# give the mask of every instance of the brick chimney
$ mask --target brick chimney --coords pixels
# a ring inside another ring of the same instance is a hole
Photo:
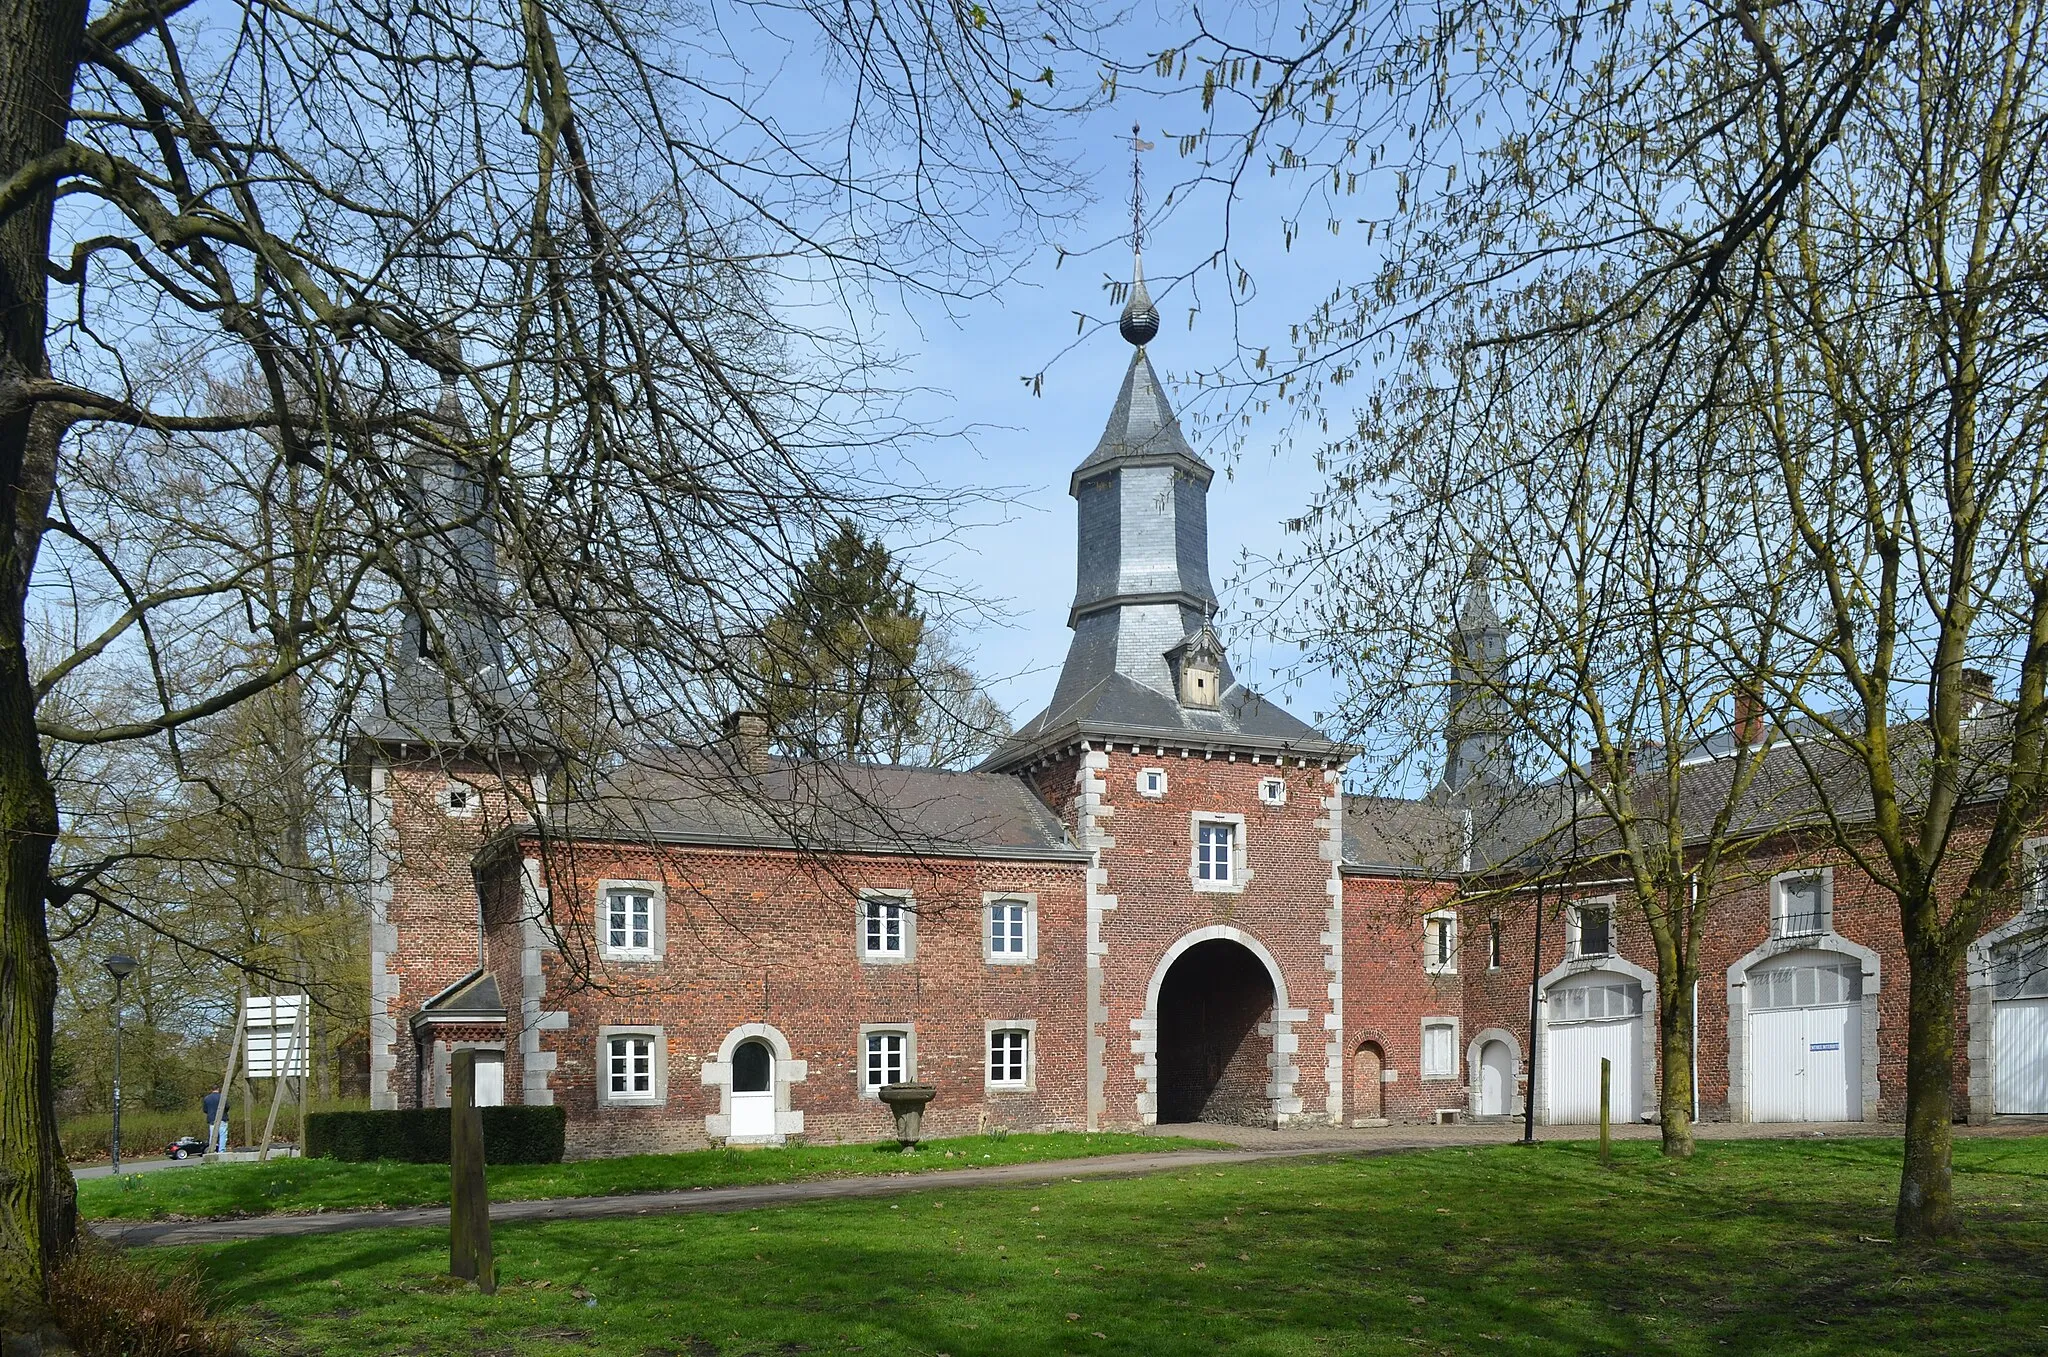
[[[1763,731],[1763,708],[1760,699],[1754,694],[1745,690],[1738,690],[1735,696],[1735,713],[1733,731],[1737,744],[1743,747],[1751,747],[1761,742]]]
[[[1985,671],[1966,667],[1960,673],[1961,716],[1965,719],[1976,719],[1987,715],[1994,699],[1994,680],[1992,675]]]
[[[738,766],[747,773],[758,776],[767,773],[770,765],[770,737],[768,719],[763,712],[742,710],[730,714],[726,719],[726,739]]]

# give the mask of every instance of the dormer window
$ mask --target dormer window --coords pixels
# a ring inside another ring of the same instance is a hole
[[[1216,709],[1220,704],[1224,658],[1222,645],[1212,628],[1205,623],[1166,654],[1176,676],[1179,702],[1185,708]]]

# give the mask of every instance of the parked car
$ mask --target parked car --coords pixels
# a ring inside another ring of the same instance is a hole
[[[174,1160],[183,1160],[194,1154],[202,1154],[206,1149],[206,1143],[202,1138],[186,1135],[171,1143],[167,1148],[168,1157]]]

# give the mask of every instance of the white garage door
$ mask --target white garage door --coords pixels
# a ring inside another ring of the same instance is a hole
[[[1642,990],[1634,980],[1599,973],[1554,987],[1547,994],[1546,1087],[1546,1118],[1552,1124],[1597,1123],[1600,1109],[1600,1063],[1603,1057],[1611,1062],[1610,1117],[1616,1123],[1635,1121],[1640,1112],[1640,1064],[1642,1037]]]
[[[1995,1080],[1994,1111],[2006,1114],[2048,1114],[2048,998],[2031,998],[1996,1002],[1993,1040]]]
[[[1749,1119],[1756,1122],[1862,1121],[1861,963],[1826,954],[1796,954],[1747,973]]]

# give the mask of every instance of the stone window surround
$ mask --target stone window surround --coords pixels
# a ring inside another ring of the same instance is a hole
[[[1455,1082],[1459,1077],[1459,1063],[1458,1046],[1461,1021],[1459,1015],[1438,1014],[1425,1016],[1419,1021],[1418,1079],[1427,1082]],[[1452,1067],[1447,1071],[1431,1071],[1422,1065],[1428,1054],[1427,1035],[1431,1028],[1448,1027],[1450,1032],[1449,1050]]]
[[[913,893],[908,890],[864,889],[859,892],[856,914],[855,941],[858,960],[865,965],[899,965],[915,961],[917,946],[917,915]],[[900,916],[902,953],[872,953],[867,950],[867,928],[868,906],[871,902],[894,903],[900,907]]]
[[[600,960],[624,964],[641,964],[659,962],[666,956],[666,911],[667,895],[665,885],[658,881],[634,879],[602,879],[597,883],[595,928]],[[615,891],[647,894],[650,898],[650,947],[645,949],[629,947],[615,948],[609,945],[609,925],[610,895]]]
[[[1592,960],[1620,955],[1618,896],[1610,894],[1605,896],[1591,896],[1569,902],[1566,907],[1567,955],[1572,960]],[[1600,906],[1605,908],[1608,918],[1608,949],[1598,953],[1586,953],[1581,951],[1579,912],[1582,906]],[[1654,986],[1648,992],[1654,993]]]
[[[1147,799],[1164,799],[1168,794],[1170,780],[1166,769],[1158,767],[1147,767],[1139,770],[1135,784],[1139,795]],[[1157,790],[1147,790],[1148,779],[1157,778]]]
[[[471,817],[476,814],[481,797],[479,789],[473,784],[458,778],[449,778],[440,794],[441,809],[447,816],[457,818]],[[457,805],[456,796],[461,793],[461,804]]]
[[[983,893],[983,909],[981,918],[982,948],[985,963],[992,965],[1032,965],[1038,961],[1038,899],[1036,891],[989,891]],[[992,950],[991,909],[998,904],[1023,904],[1025,911],[1025,950],[1021,953],[997,953]]]
[[[1833,867],[1812,867],[1808,866],[1774,874],[1769,883],[1770,926],[1772,939],[1817,938],[1834,933],[1833,903],[1834,871]],[[1789,882],[1816,877],[1820,878],[1819,909],[1821,926],[1817,931],[1792,934],[1784,931],[1785,908],[1784,887]]]
[[[641,1024],[600,1025],[597,1035],[596,1048],[597,1065],[595,1081],[598,1107],[602,1109],[665,1107],[668,1101],[669,1058],[665,1029],[659,1025]],[[650,1082],[652,1087],[650,1095],[614,1094],[610,1091],[610,1049],[613,1038],[642,1037],[650,1039]]]
[[[1241,814],[1204,811],[1190,812],[1190,853],[1188,865],[1189,879],[1193,890],[1204,893],[1242,893],[1253,874],[1248,863],[1245,816]],[[1199,875],[1200,830],[1205,825],[1224,824],[1232,827],[1232,875],[1228,881],[1204,880]]]
[[[985,1092],[994,1095],[1036,1092],[1038,1047],[1036,1019],[1013,1019],[1009,1020],[990,1020],[985,1023],[984,1038],[984,1072]],[[1025,1050],[1025,1076],[1022,1083],[997,1083],[992,1076],[992,1064],[989,1058],[993,1035],[999,1031],[1022,1031],[1026,1033]]]
[[[803,1134],[805,1113],[793,1107],[793,1087],[808,1080],[808,1062],[793,1058],[793,1049],[784,1034],[767,1023],[746,1023],[734,1028],[724,1039],[714,1059],[705,1061],[700,1068],[700,1083],[718,1089],[719,1110],[704,1117],[706,1138],[736,1144],[780,1144],[789,1136]],[[767,1137],[734,1137],[730,1136],[734,1075],[733,1062],[738,1046],[751,1039],[765,1042],[773,1053],[774,1134]]]
[[[1424,917],[1423,942],[1424,949],[1423,968],[1427,975],[1457,975],[1459,970],[1458,914],[1452,908],[1429,911]],[[1439,961],[1435,944],[1436,925],[1442,925],[1448,936],[1447,956]]]
[[[1838,954],[1861,964],[1863,993],[1860,1008],[1861,1047],[1860,1061],[1863,1119],[1871,1122],[1879,1116],[1879,1002],[1882,985],[1881,954],[1830,931],[1823,933],[1771,938],[1733,963],[1727,972],[1728,1103],[1731,1122],[1749,1122],[1747,1019],[1747,973],[1789,953],[1812,951]],[[1812,875],[1811,869],[1789,875]],[[1827,922],[1832,930],[1831,910]]]
[[[879,1101],[878,1089],[867,1084],[868,1037],[873,1034],[901,1034],[904,1038],[904,1082],[914,1082],[917,1078],[916,1037],[915,1024],[910,1022],[862,1023],[858,1029],[854,1073],[858,1096],[864,1099]]]
[[[1285,777],[1262,777],[1258,784],[1257,793],[1258,799],[1262,805],[1273,807],[1283,806],[1287,803],[1288,791]]]

